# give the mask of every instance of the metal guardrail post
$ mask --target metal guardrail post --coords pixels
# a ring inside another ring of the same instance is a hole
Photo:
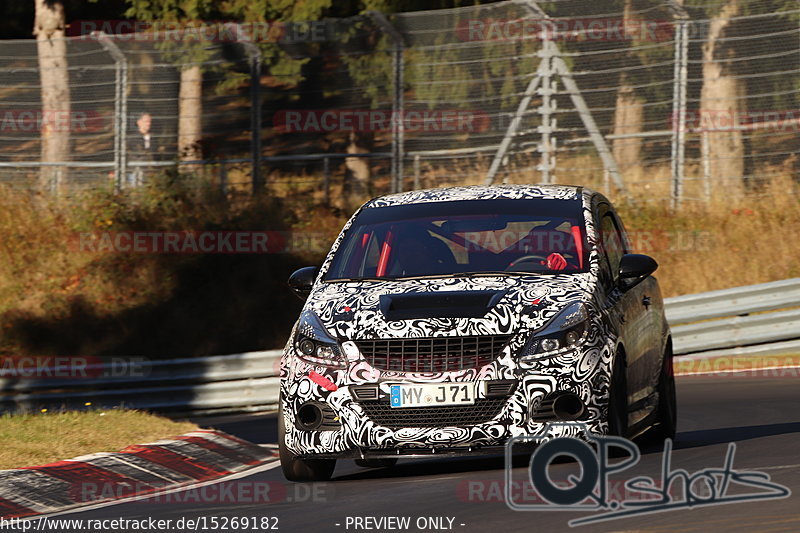
[[[96,31],[91,33],[109,53],[115,62],[115,109],[114,132],[114,156],[115,188],[119,191],[125,182],[127,170],[127,98],[128,66],[126,57],[108,35],[101,31]]]
[[[672,139],[671,176],[672,183],[671,192],[672,208],[678,208],[682,202],[685,168],[686,119],[688,68],[687,70],[688,54],[688,19],[680,18],[677,23],[675,35],[675,56],[673,94],[673,119],[672,123],[673,131]]]
[[[378,26],[389,35],[393,42],[393,81],[392,144],[392,179],[391,192],[401,192],[404,188],[403,165],[404,155],[404,56],[405,43],[402,36],[387,19],[384,14],[376,11],[368,11],[367,14],[372,17]]]
[[[542,63],[545,67],[541,72],[541,82],[537,92],[541,98],[541,105],[538,109],[541,119],[541,123],[538,129],[541,135],[539,149],[541,156],[541,160],[538,166],[540,172],[542,183],[549,184],[554,180],[551,172],[554,167],[553,160],[555,156],[554,151],[555,140],[552,136],[556,126],[556,120],[553,115],[557,102],[552,96],[556,93],[556,81],[552,78],[555,73],[552,65],[553,55],[557,51],[557,47],[550,47],[550,31],[552,26],[548,25],[542,36],[544,45],[541,51]]]
[[[561,56],[557,55],[553,59],[555,68],[558,72],[575,108],[579,115],[603,163],[605,169],[607,169],[616,189],[621,192],[626,190],[615,159],[604,137],[600,131],[589,108],[584,99],[568,66]],[[550,40],[549,45],[557,50],[556,45]]]
[[[484,185],[489,185],[493,184],[495,177],[501,166],[505,161],[506,156],[514,137],[519,129],[524,114],[538,88],[540,82],[542,78],[541,73],[543,63],[540,63],[539,69],[528,85],[514,115],[500,144],[498,147],[484,181]]]
[[[529,83],[525,90],[515,113],[494,156],[484,181],[484,185],[492,185],[497,173],[502,165],[505,164],[507,154],[512,142],[520,127],[522,119],[534,95],[537,91],[543,76],[544,60],[539,65],[536,73]],[[523,6],[526,10],[542,20],[547,20],[549,17],[538,5],[535,1],[529,0],[518,0],[517,3]],[[547,32],[552,27],[548,25]]]
[[[542,58],[535,76],[529,83],[505,135],[498,148],[484,182],[485,186],[492,184],[500,167],[505,161],[507,153],[513,139],[517,134],[524,114],[534,93],[538,91],[543,96],[551,94],[555,86],[551,82],[549,88],[543,85],[554,76],[558,75],[596,150],[618,191],[624,191],[624,186],[619,169],[604,137],[598,128],[590,109],[583,97],[569,67],[561,56],[558,46],[550,38],[550,32],[556,33],[551,19],[534,0],[517,0],[516,2],[543,21],[548,21],[543,38],[542,50],[537,54]],[[549,167],[551,163],[551,138],[547,130],[552,127],[550,118],[553,111],[547,102],[547,98],[543,98],[543,105],[539,110],[543,123],[539,130],[542,134],[542,140],[539,145],[539,149],[542,154],[542,163],[540,167],[543,179],[549,182],[551,178]],[[541,84],[541,90],[536,86]]]

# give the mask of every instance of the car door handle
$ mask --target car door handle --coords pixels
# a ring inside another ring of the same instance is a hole
[[[642,303],[646,309],[650,309],[649,308],[651,304],[651,300],[649,296],[644,296],[642,299]]]

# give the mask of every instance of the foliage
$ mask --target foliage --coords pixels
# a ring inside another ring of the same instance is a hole
[[[296,205],[274,198],[226,195],[197,176],[170,172],[150,181],[145,188],[119,194],[111,190],[86,192],[63,203],[3,188],[0,222],[0,353],[49,354],[183,356],[240,352],[281,346],[301,303],[284,285],[291,270],[319,261],[327,240],[317,249],[295,248],[282,253],[222,254],[181,254],[117,252],[82,246],[85,233],[89,239],[126,232],[201,231],[322,231],[329,212],[302,202]]]

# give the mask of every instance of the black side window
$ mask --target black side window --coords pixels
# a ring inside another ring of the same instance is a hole
[[[597,240],[597,244],[599,255],[599,274],[601,285],[610,289],[612,282],[612,278],[611,271],[602,236],[601,222],[605,214],[608,213],[608,205],[604,203],[595,201],[593,204],[593,220],[596,231],[598,235]]]
[[[600,225],[601,239],[612,279],[616,282],[619,270],[621,258],[625,253],[625,247],[623,238],[612,212],[607,211],[602,216]]]

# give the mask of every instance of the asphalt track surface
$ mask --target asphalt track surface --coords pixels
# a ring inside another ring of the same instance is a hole
[[[332,482],[312,486],[287,483],[277,467],[238,479],[237,484],[270,481],[282,496],[274,503],[168,502],[137,501],[69,514],[62,518],[126,518],[237,517],[274,516],[281,532],[399,531],[461,531],[465,532],[570,531],[568,521],[598,514],[586,511],[511,511],[498,491],[504,476],[504,458],[488,458],[403,460],[391,469],[363,469],[346,460],[338,464]],[[573,531],[684,531],[689,532],[716,531],[781,532],[800,530],[800,381],[797,368],[789,376],[756,378],[731,375],[678,377],[679,430],[672,456],[672,470],[683,468],[690,474],[709,468],[722,468],[729,442],[737,443],[733,467],[735,471],[755,470],[770,474],[771,481],[789,488],[793,494],[787,498],[688,508],[579,526]],[[275,443],[276,436],[274,415],[217,424],[218,428],[259,443]],[[623,479],[644,475],[660,479],[663,450],[652,446],[644,448],[639,464],[611,479]],[[410,516],[409,529],[376,528],[354,527],[356,517]],[[565,461],[550,466],[551,479],[562,479],[581,472],[576,463]],[[444,517],[445,528],[417,528],[419,517]],[[513,478],[522,480],[527,473],[527,461],[524,456],[516,461]],[[729,493],[758,492],[762,489],[729,487]],[[541,500],[526,494],[525,502],[541,505]],[[453,518],[452,529],[447,529],[447,518]]]

